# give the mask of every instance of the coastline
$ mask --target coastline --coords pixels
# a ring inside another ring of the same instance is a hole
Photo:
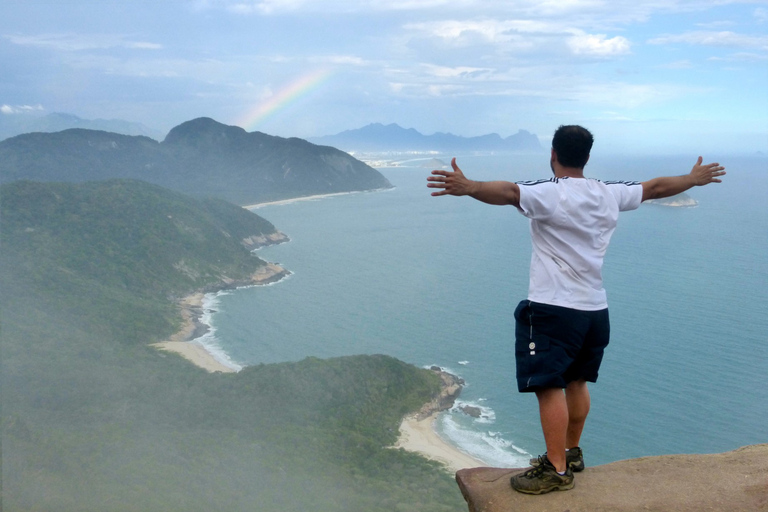
[[[280,200],[270,201],[241,206],[243,208],[249,210],[255,210],[265,206],[282,205],[290,204],[296,202],[314,200],[344,195],[381,191],[390,189],[389,188],[384,188],[365,190],[357,190],[314,195],[298,197]]]
[[[423,456],[428,459],[441,463],[451,472],[456,472],[462,469],[488,466],[484,462],[460,450],[447,442],[436,432],[435,427],[439,412],[434,412],[428,417],[419,419],[418,415],[409,415],[403,419],[399,429],[399,437],[393,448],[400,448]]]
[[[213,294],[213,290],[207,289],[196,292],[181,299],[178,303],[182,320],[181,328],[167,340],[151,344],[151,346],[165,352],[169,352],[177,354],[199,367],[209,372],[236,373],[239,369],[225,364],[218,360],[211,351],[201,344],[195,341],[208,332],[208,326],[202,323],[200,319],[204,311],[203,303],[207,292]],[[266,285],[278,281],[291,273],[287,270],[273,263],[268,263],[259,269],[246,280],[239,280],[225,279],[221,286],[215,287],[216,291],[248,286]]]
[[[201,322],[206,294],[239,287],[266,285],[276,282],[291,273],[275,263],[267,263],[244,281],[226,279],[217,287],[196,292],[178,301],[182,322],[180,329],[165,341],[150,344],[154,349],[179,355],[196,366],[210,373],[236,373],[241,369],[222,362],[204,345],[196,341],[208,332],[209,327]],[[463,386],[463,380],[436,367],[430,369],[441,376],[441,390],[438,396],[426,404],[417,412],[404,417],[400,424],[398,440],[391,448],[404,450],[415,453],[441,464],[452,473],[462,469],[487,466],[483,461],[463,452],[443,439],[434,429],[439,413],[452,407]]]
[[[464,384],[463,379],[444,371],[440,367],[434,366],[429,369],[438,374],[441,380],[440,394],[422,406],[420,410],[403,418],[399,430],[399,438],[391,448],[401,449],[419,454],[430,460],[437,461],[450,471],[455,472],[461,469],[486,466],[486,463],[462,451],[442,438],[435,429],[435,424],[440,413],[451,408],[460,394]]]

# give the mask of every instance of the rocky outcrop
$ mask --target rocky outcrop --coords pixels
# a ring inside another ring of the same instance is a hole
[[[233,279],[223,275],[220,282],[207,286],[202,289],[202,293],[214,293],[219,291],[236,289],[237,288],[258,285],[264,285],[276,282],[291,274],[291,272],[273,263],[267,263],[246,279]]]
[[[668,455],[627,460],[589,468],[575,475],[576,485],[572,490],[535,496],[518,493],[510,487],[509,478],[522,469],[489,468],[485,467],[459,470],[456,474],[456,479],[471,512],[633,512],[648,511],[701,512],[705,511],[756,512],[768,512],[768,443],[740,448],[732,452],[704,455]]]
[[[242,245],[251,250],[256,250],[266,246],[275,245],[288,242],[291,239],[286,235],[278,230],[272,233],[264,235],[254,235],[241,240]]]
[[[479,407],[467,405],[464,405],[458,408],[464,413],[474,418],[481,418],[482,411]]]
[[[439,367],[434,366],[429,369],[438,374],[441,379],[441,390],[439,394],[429,402],[422,406],[415,416],[418,422],[425,419],[437,412],[450,409],[454,404],[459,395],[464,384],[464,380],[456,376],[444,371]]]

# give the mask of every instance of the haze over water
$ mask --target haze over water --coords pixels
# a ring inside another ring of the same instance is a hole
[[[483,408],[481,418],[473,418],[455,409],[441,418],[438,431],[455,445],[493,465],[521,466],[544,449],[534,395],[518,394],[514,379],[514,308],[527,294],[530,253],[528,221],[512,207],[491,207],[467,198],[431,198],[425,182],[430,169],[415,160],[402,167],[381,169],[396,189],[261,207],[256,211],[293,239],[290,243],[260,250],[259,257],[285,265],[294,275],[272,286],[243,289],[215,297],[211,342],[226,352],[233,361],[243,365],[381,352],[419,366],[438,365],[464,378],[467,384],[459,401]],[[606,259],[604,274],[611,314],[612,336],[597,385],[592,385],[593,407],[582,442],[589,465],[633,457],[674,453],[713,453],[768,441],[768,252],[768,210],[764,204],[768,178],[768,157],[721,157],[728,172],[722,183],[688,191],[700,205],[690,209],[644,204],[638,211],[623,213]],[[698,156],[616,159],[594,155],[586,170],[588,176],[603,179],[644,179],[688,172]],[[458,156],[460,166],[470,178],[519,180],[551,177],[546,155]]]

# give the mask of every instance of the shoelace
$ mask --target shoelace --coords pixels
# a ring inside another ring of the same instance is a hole
[[[536,478],[542,474],[545,469],[545,465],[548,461],[544,457],[540,456],[538,458],[538,464],[525,472],[523,476],[527,478]]]

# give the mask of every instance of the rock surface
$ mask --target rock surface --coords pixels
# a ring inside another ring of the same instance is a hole
[[[418,422],[427,418],[436,412],[446,410],[451,408],[460,394],[464,384],[463,379],[444,371],[440,367],[432,366],[431,370],[437,373],[441,379],[441,390],[438,396],[437,396],[427,403],[414,415]]]
[[[759,444],[720,454],[696,455],[671,455],[639,458],[588,468],[575,476],[576,484],[574,489],[537,496],[525,495],[510,489],[509,478],[522,469],[484,468],[463,469],[456,473],[456,479],[471,512],[622,512],[649,511],[702,512],[706,511],[751,512],[768,512],[768,444]]]

